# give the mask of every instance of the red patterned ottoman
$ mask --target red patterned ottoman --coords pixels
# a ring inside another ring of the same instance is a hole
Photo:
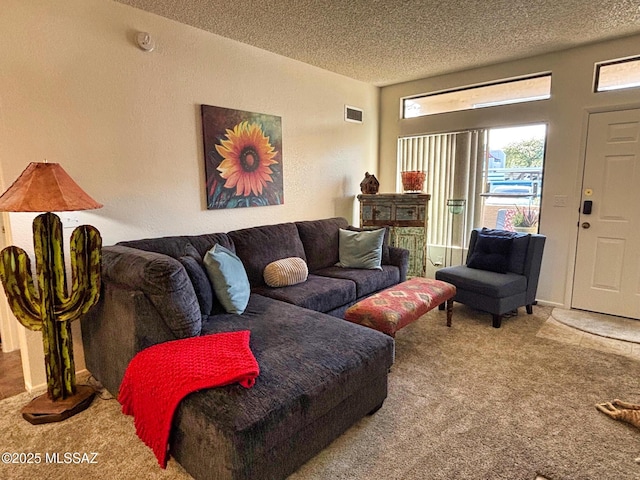
[[[379,292],[349,307],[345,313],[345,320],[375,329],[395,338],[396,331],[414,321],[430,310],[446,302],[447,310],[447,326],[451,326],[453,301],[456,291],[456,287],[443,281],[419,277],[414,277],[409,280]]]

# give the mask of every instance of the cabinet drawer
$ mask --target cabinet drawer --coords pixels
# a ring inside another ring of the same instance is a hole
[[[361,204],[361,214],[364,225],[388,225],[392,218],[392,205],[388,204]]]
[[[372,207],[372,220],[377,221],[388,221],[392,219],[392,206],[387,204],[378,204]]]
[[[392,205],[376,205],[373,210],[374,220],[383,221],[392,220]]]
[[[374,207],[375,206],[371,205],[362,204],[361,207],[361,213],[362,221],[366,222],[370,222],[373,221],[374,217],[373,212]]]
[[[418,205],[396,205],[396,216],[395,220],[400,221],[415,221],[420,219],[419,214],[419,210],[420,210]]]

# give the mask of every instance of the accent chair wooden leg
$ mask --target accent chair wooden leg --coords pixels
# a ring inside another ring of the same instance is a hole
[[[533,306],[532,304],[528,304],[527,306],[526,304],[526,310],[527,314],[532,314],[533,312]]]
[[[442,311],[446,309],[445,308],[446,302],[444,302],[438,305],[438,309]]]
[[[447,320],[447,326],[451,328],[453,309],[453,303],[454,303],[453,299],[449,299],[446,303],[446,308],[447,314],[446,312]]]
[[[493,327],[495,328],[499,328],[501,327],[501,323],[502,317],[503,316],[494,314],[493,317]]]

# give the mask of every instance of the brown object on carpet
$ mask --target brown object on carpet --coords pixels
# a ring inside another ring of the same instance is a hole
[[[636,427],[640,428],[640,405],[627,402],[617,399],[615,399],[611,402],[601,403],[596,405],[596,408],[603,413],[616,420],[619,420],[630,424]]]

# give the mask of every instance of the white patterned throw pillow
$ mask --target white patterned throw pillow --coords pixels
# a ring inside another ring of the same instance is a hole
[[[271,287],[280,287],[294,285],[306,281],[308,274],[308,268],[306,263],[301,257],[290,257],[284,259],[278,260],[271,263],[266,266],[263,273],[264,280],[267,285]]]

